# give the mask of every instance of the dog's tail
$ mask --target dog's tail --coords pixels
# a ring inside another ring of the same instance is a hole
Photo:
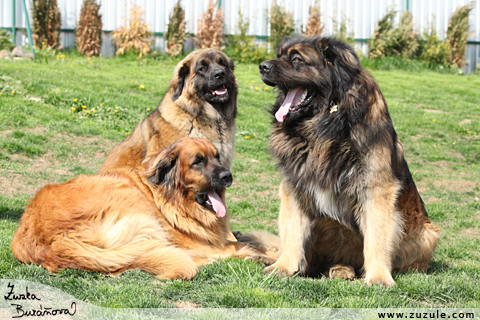
[[[256,247],[266,250],[266,251],[279,252],[280,246],[280,238],[272,233],[262,230],[253,230],[243,234],[239,231],[235,231],[233,232],[238,241],[241,242],[248,243]]]

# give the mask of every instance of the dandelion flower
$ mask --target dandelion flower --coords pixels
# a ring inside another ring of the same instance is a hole
[[[255,88],[255,90],[258,90],[259,89],[256,85]]]
[[[95,113],[96,111],[97,110],[93,109],[92,112]]]
[[[143,84],[141,85],[140,86],[141,89],[145,89],[145,87]]]
[[[86,111],[89,115],[91,112],[90,110],[86,110]]]
[[[72,101],[77,102],[79,100],[76,98]]]
[[[467,131],[467,134],[470,134],[470,131]]]
[[[455,145],[457,143],[454,142],[451,144]]]
[[[0,96],[1,95],[4,93],[0,92]]]
[[[248,83],[250,81],[247,80],[244,82]]]
[[[114,110],[115,113],[119,112],[117,111],[119,110]]]
[[[267,87],[265,87],[265,90],[269,90],[269,88]]]
[[[100,103],[100,106],[103,106],[104,104],[105,103]]]
[[[435,119],[431,120],[434,122],[437,120]]]
[[[125,135],[129,135],[131,133],[129,132],[125,132]]]
[[[245,139],[250,139],[250,136],[245,136]]]
[[[132,83],[135,81],[131,80],[131,84]]]
[[[255,81],[253,80],[250,82],[255,83]]]
[[[71,107],[71,110],[74,111],[77,109],[75,107]]]
[[[86,109],[88,107],[84,105],[80,106],[83,108],[81,109]]]
[[[13,91],[10,93],[14,94],[17,92]]]

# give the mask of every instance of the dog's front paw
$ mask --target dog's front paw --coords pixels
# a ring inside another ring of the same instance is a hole
[[[375,274],[369,275],[367,271],[367,275],[365,278],[365,283],[368,285],[377,284],[387,286],[391,286],[395,285],[395,282],[390,273],[385,273]]]
[[[354,279],[356,274],[355,275],[355,271],[353,267],[349,265],[342,265],[338,264],[330,268],[329,271],[328,276],[331,278],[335,278],[340,277],[346,279]]]
[[[247,260],[258,260],[267,266],[274,264],[276,261],[277,260],[273,258],[266,255],[260,254],[258,255],[250,255],[244,258]]]
[[[298,271],[297,268],[290,267],[281,265],[276,263],[273,264],[265,268],[265,273],[268,274],[277,274],[283,277],[291,276],[295,274]]]

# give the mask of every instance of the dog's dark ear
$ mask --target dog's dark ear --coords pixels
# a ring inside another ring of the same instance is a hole
[[[234,60],[230,58],[228,58],[228,63],[231,70],[232,71],[234,71],[235,66],[234,64]]]
[[[149,169],[147,169],[148,183],[155,185],[159,185],[163,184],[168,185],[172,184],[176,179],[176,172],[177,168],[176,164],[177,160],[176,152],[171,148],[167,148],[159,154]]]
[[[182,93],[185,83],[187,75],[188,77],[189,71],[189,65],[186,61],[179,70],[177,75],[178,79],[177,84],[177,88],[174,93],[172,97],[172,101],[176,101],[180,96]]]
[[[321,52],[324,58],[326,63],[334,64],[333,63],[337,55],[335,48],[331,43],[329,38],[320,38],[319,41],[318,45]]]

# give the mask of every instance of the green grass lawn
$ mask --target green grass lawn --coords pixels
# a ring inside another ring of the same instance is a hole
[[[423,71],[372,71],[386,98],[396,130],[404,146],[406,158],[432,221],[442,227],[441,238],[429,270],[425,273],[394,274],[396,286],[389,288],[365,285],[361,280],[347,281],[337,279],[281,278],[263,275],[263,268],[258,262],[230,259],[200,268],[197,276],[191,281],[161,281],[143,272],[130,270],[117,278],[71,269],[52,275],[40,266],[22,264],[11,254],[10,243],[28,199],[45,184],[65,181],[79,174],[95,174],[110,150],[127,135],[146,114],[157,106],[168,86],[176,61],[70,58],[51,59],[50,64],[27,61],[0,60],[0,206],[0,276],[4,279],[25,279],[56,287],[82,300],[100,306],[120,308],[201,307],[265,308],[292,307],[366,308],[371,307],[480,307],[480,75],[459,76]],[[234,183],[227,191],[227,204],[232,217],[232,228],[237,230],[264,229],[275,232],[279,205],[278,189],[279,175],[267,149],[272,117],[265,111],[276,98],[272,88],[267,88],[260,79],[257,65],[240,64],[235,67],[240,89],[239,95],[235,159],[233,167]]]

